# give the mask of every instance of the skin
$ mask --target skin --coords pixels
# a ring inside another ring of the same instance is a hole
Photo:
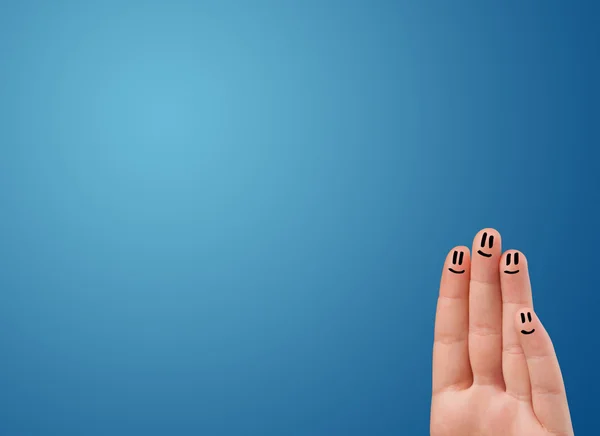
[[[574,435],[563,379],[552,341],[534,311],[526,256],[515,250],[501,251],[501,237],[498,231],[488,228],[480,231],[474,238],[472,250],[462,246],[452,248],[446,259],[442,275],[437,308],[433,352],[433,370],[430,432],[432,436],[567,436]],[[458,263],[461,251],[463,264]]]

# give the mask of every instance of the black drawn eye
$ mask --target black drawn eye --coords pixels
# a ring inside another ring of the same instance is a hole
[[[524,323],[526,322],[526,318],[524,313],[522,313],[520,314],[522,323]],[[527,320],[530,322],[532,322],[532,317],[530,312],[527,312]]]

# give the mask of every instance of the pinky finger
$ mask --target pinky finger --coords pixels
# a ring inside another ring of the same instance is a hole
[[[572,435],[573,431],[563,379],[556,354],[551,339],[532,309],[524,308],[517,312],[515,321],[522,348],[526,357],[531,385],[531,392],[534,412],[544,428],[553,434]]]

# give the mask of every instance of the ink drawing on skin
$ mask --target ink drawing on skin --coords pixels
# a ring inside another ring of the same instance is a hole
[[[488,238],[488,232],[484,232],[482,236],[481,243],[481,248],[484,249],[486,248],[486,240],[487,238],[488,240],[489,248],[493,248],[494,240],[494,236],[490,234],[489,239]],[[490,258],[493,254],[484,252],[481,249],[476,252],[482,256]]]
[[[464,252],[460,250],[460,254],[456,249],[453,254],[452,263],[452,264],[456,266],[458,261],[459,266],[463,264]],[[448,269],[453,273],[458,274],[462,274],[466,271],[464,269],[460,270],[454,269],[451,267]],[[457,258],[458,256],[458,260],[457,262]]]
[[[521,333],[526,335],[531,334],[536,331],[535,330],[534,328],[530,330],[521,330]],[[520,315],[522,324],[525,324],[526,322],[526,317],[525,313],[521,313]],[[527,312],[527,320],[530,324],[532,321],[532,317],[530,312]]]
[[[515,251],[514,256],[514,266],[516,267],[519,263],[519,253]],[[511,253],[508,253],[506,257],[506,263],[507,267],[511,265]],[[504,273],[509,274],[515,274],[519,272],[519,268],[515,270],[504,270]]]

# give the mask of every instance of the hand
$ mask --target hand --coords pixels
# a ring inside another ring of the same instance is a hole
[[[551,340],[534,311],[526,257],[521,253],[512,249],[502,254],[500,233],[493,229],[484,229],[474,238],[472,260],[468,247],[455,247],[447,256],[442,275],[436,317],[433,357],[433,375],[430,431],[432,436],[565,436],[574,435],[561,371]]]

